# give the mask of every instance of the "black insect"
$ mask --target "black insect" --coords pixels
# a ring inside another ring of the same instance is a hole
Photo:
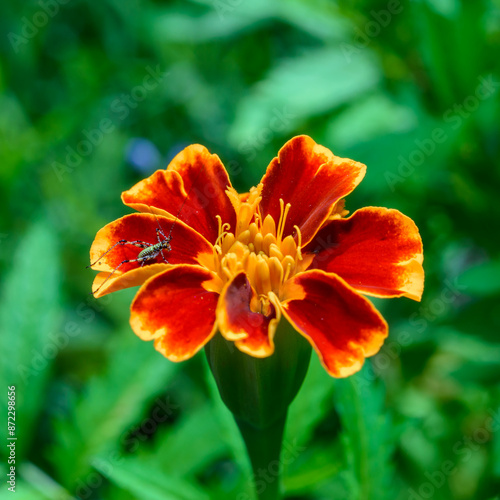
[[[170,243],[172,238],[172,232],[178,217],[173,222],[168,235],[165,234],[156,215],[154,213],[158,226],[156,229],[157,243],[154,244],[140,240],[128,241],[124,239],[120,240],[113,245],[94,262],[90,264],[87,268],[91,267],[96,264],[106,255],[118,246],[131,245],[142,249],[135,259],[126,259],[120,262],[93,293],[97,293],[102,287],[114,274],[122,265],[129,263],[139,262],[141,267],[157,258],[160,254],[165,263],[169,263],[162,251],[171,251],[171,247]]]

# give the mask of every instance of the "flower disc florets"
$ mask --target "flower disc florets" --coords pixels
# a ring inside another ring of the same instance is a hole
[[[297,273],[305,269],[308,263],[304,259],[301,252],[301,233],[298,225],[294,227],[295,235],[283,235],[285,224],[290,205],[280,200],[281,210],[280,219],[276,222],[269,213],[264,219],[258,210],[261,197],[262,183],[252,189],[244,202],[232,187],[226,191],[235,209],[237,219],[236,226],[232,231],[228,224],[223,224],[219,216],[220,225],[219,236],[214,247],[213,269],[225,284],[243,270],[256,294],[251,301],[250,308],[253,312],[259,312],[265,315],[269,314],[271,301],[276,303],[276,299],[281,299],[283,284]]]

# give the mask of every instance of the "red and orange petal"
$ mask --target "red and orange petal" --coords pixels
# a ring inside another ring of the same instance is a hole
[[[97,275],[93,287],[94,291],[103,283],[109,273],[115,271],[96,296],[101,296],[119,289],[140,285],[154,273],[164,270],[167,265],[164,260],[161,253],[154,259],[141,266],[141,262],[132,262],[121,264],[125,260],[136,260],[143,248],[129,244],[115,244],[121,240],[136,242],[150,246],[158,243],[157,229],[161,229],[160,240],[164,240],[171,233],[171,251],[163,249],[163,255],[169,265],[182,264],[198,264],[212,256],[212,246],[198,233],[180,221],[174,222],[166,217],[147,214],[132,214],[123,217],[105,226],[98,232],[90,250],[90,257],[93,269],[105,272]]]
[[[308,269],[315,268],[338,274],[351,286],[362,293],[379,297],[393,297],[404,296],[419,301],[422,295],[424,282],[423,259],[423,248],[418,229],[412,220],[395,209],[368,207],[356,211],[350,218],[334,220],[325,225],[317,234],[304,251],[317,253]]]
[[[263,313],[252,311],[251,307],[252,299],[258,304],[256,293],[252,288],[245,273],[241,272],[228,282],[221,293],[217,310],[217,320],[219,329],[223,337],[234,342],[239,350],[255,357],[267,357],[274,353],[273,338],[281,316],[278,303],[269,305],[269,310]]]
[[[208,290],[214,277],[212,273],[198,266],[179,265],[149,279],[141,288],[137,294],[131,306],[130,324],[134,332],[143,340],[154,340],[155,348],[167,358],[176,362],[185,360],[190,358],[203,347],[213,336],[217,329],[215,317],[219,294]]]
[[[98,298],[113,292],[132,287],[141,285],[152,276],[162,272],[169,268],[169,265],[164,263],[159,264],[151,264],[136,268],[122,274],[118,271],[112,275],[108,272],[100,272],[95,277],[92,286],[92,292],[95,298]]]
[[[282,304],[282,312],[298,332],[308,339],[316,351],[329,374],[335,377],[346,377],[360,370],[366,357],[371,356],[378,352],[388,334],[388,325],[369,300],[360,295],[336,275],[314,270],[298,274],[286,284],[286,299]]]
[[[200,145],[191,145],[178,154],[172,161],[166,170],[158,170],[148,178],[138,183],[129,190],[121,194],[123,203],[135,209],[145,213],[151,212],[169,214],[174,218],[178,218],[201,234],[212,244],[217,240],[219,227],[216,215],[220,216],[223,221],[235,226],[235,211],[224,191],[231,185],[227,172],[218,156],[210,153],[206,148]]]
[[[270,213],[276,222],[280,216],[280,198],[291,206],[286,222],[284,234],[292,234],[295,224],[301,229],[303,246],[309,242],[327,218],[336,203],[351,192],[361,181],[365,174],[366,166],[353,160],[336,157],[330,150],[317,144],[309,136],[298,136],[287,142],[269,165],[263,179],[262,200],[260,206],[263,217]]]

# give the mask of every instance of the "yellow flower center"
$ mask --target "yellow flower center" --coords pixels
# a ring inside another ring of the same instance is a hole
[[[286,204],[280,199],[281,212],[277,225],[271,214],[262,219],[259,208],[261,197],[262,183],[252,189],[244,202],[233,188],[229,188],[226,192],[236,212],[236,227],[232,233],[228,223],[223,224],[219,216],[219,235],[214,246],[213,263],[207,267],[217,273],[223,284],[243,270],[257,294],[250,306],[253,311],[268,314],[270,310],[270,299],[274,295],[280,298],[282,287],[285,282],[297,273],[305,270],[310,263],[310,259],[304,259],[301,252],[301,233],[298,227],[294,226],[297,242],[291,234],[285,236],[284,232],[286,220],[291,204]]]

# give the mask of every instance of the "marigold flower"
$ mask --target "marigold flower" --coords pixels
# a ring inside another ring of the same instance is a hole
[[[123,288],[142,285],[132,303],[130,322],[133,330],[142,340],[153,340],[157,350],[172,361],[187,360],[202,348],[218,332],[243,352],[258,358],[272,356],[274,349],[273,339],[279,321],[288,321],[315,349],[328,373],[335,377],[345,377],[359,370],[365,358],[378,352],[388,332],[387,323],[365,295],[387,298],[404,296],[420,301],[424,282],[422,241],[414,222],[397,210],[373,207],[361,208],[347,218],[343,200],[363,179],[367,167],[355,161],[338,157],[306,136],[298,136],[286,143],[269,165],[259,185],[242,195],[236,192],[220,159],[201,145],[191,145],[176,156],[166,170],[159,170],[121,195],[124,204],[140,212],[125,216],[107,225],[98,232],[90,252],[93,269],[101,271],[95,278],[93,288],[96,298]],[[150,260],[136,260],[141,251],[169,238],[168,244]]]

